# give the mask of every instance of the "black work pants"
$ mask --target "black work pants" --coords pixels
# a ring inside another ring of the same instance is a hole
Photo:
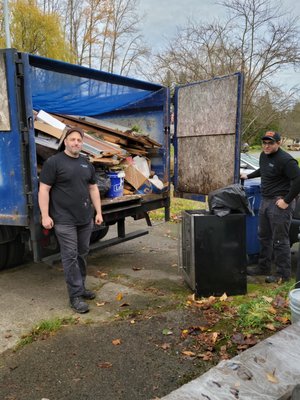
[[[81,226],[54,224],[55,231],[60,247],[62,264],[63,266],[65,279],[67,286],[70,299],[76,297],[83,295],[85,289],[86,269],[86,260],[89,250],[89,246],[90,238],[93,226],[92,220],[90,223]]]
[[[259,230],[258,234],[260,242],[260,253],[258,265],[259,265],[261,269],[267,273],[271,272],[271,268],[272,256],[274,256],[274,261],[276,268],[276,275],[289,280],[291,273],[291,256],[289,236],[289,232],[292,216],[295,206],[295,201],[291,201],[287,209],[281,209],[275,205],[279,197],[274,198],[262,198],[259,211]]]

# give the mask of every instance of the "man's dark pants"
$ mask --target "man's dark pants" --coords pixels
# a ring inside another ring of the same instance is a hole
[[[86,269],[87,264],[86,260],[89,250],[90,237],[92,231],[93,223],[92,221],[85,225],[76,226],[74,225],[69,225],[55,224],[55,231],[60,247],[61,257],[65,279],[70,299],[71,298],[82,296],[85,289]]]
[[[291,256],[289,236],[289,232],[292,216],[295,206],[295,201],[292,201],[289,205],[287,209],[281,209],[275,204],[279,197],[275,198],[262,198],[259,211],[259,230],[258,234],[260,242],[260,255],[258,265],[260,266],[261,270],[268,274],[271,270],[272,255],[274,255],[274,261],[276,268],[276,275],[289,280],[291,273]]]

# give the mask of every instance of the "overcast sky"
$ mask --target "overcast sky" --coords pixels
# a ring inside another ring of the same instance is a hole
[[[140,0],[140,13],[145,14],[142,25],[142,32],[146,41],[152,48],[157,50],[165,44],[167,40],[173,37],[176,32],[176,27],[185,25],[189,17],[200,22],[203,21],[211,21],[215,18],[222,19],[225,15],[224,7],[220,6],[215,0]],[[279,83],[288,88],[300,83],[300,72],[295,73],[292,68],[288,71],[282,72],[278,78]],[[281,2],[283,9],[292,10],[294,16],[300,16],[300,0],[283,0]]]

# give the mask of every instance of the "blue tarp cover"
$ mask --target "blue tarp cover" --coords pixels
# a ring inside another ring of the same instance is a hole
[[[165,99],[165,88],[159,85],[119,76],[88,68],[35,56],[30,56],[30,71],[33,108],[37,111],[42,109],[48,112],[53,113],[93,116],[95,117],[111,111],[163,107]]]

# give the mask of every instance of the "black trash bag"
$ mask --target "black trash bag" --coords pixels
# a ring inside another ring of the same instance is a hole
[[[226,187],[218,189],[209,193],[208,198],[208,203],[210,212],[215,215],[219,216],[223,216],[227,215],[231,213],[244,213],[254,215],[245,191],[242,185],[238,184],[233,184]]]
[[[96,183],[100,193],[100,196],[103,197],[106,195],[109,190],[111,186],[111,181],[109,177],[103,169],[96,169]]]

